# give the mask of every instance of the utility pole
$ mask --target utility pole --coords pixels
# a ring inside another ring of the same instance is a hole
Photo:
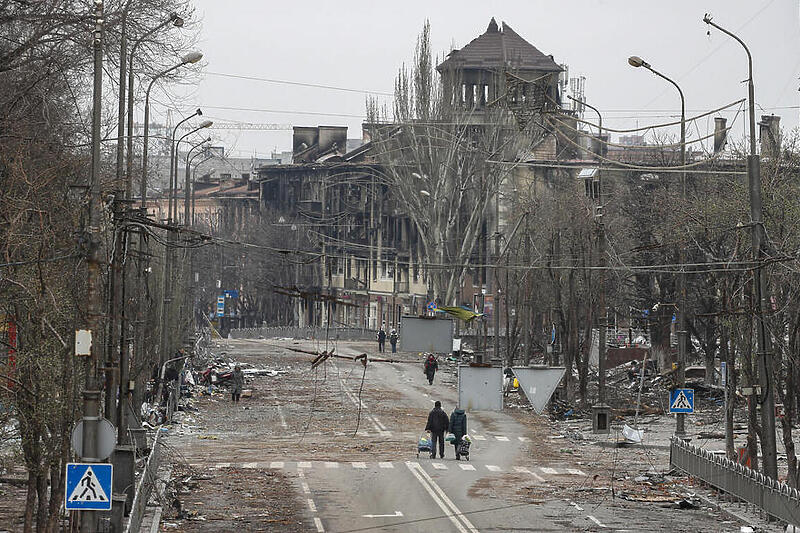
[[[499,179],[495,193],[495,219],[494,266],[493,270],[494,280],[494,301],[492,310],[493,314],[494,344],[494,359],[500,359],[500,341],[499,337],[500,323],[499,303],[500,297],[500,281],[499,272],[500,250],[500,240],[501,236],[500,229],[499,211],[500,181]]]
[[[605,252],[606,238],[603,217],[602,190],[602,158],[599,158],[597,173],[597,187],[595,191],[593,182],[590,190],[595,210],[594,215],[598,237],[597,246],[598,260],[600,268],[599,275],[600,288],[598,302],[599,315],[598,322],[599,339],[598,344],[598,404],[605,405],[605,389],[606,381],[605,368],[606,358],[607,328],[606,291]],[[579,100],[567,95],[570,99],[593,110],[598,116],[598,137],[601,143],[598,155],[602,155],[603,132],[602,125],[602,116],[598,109],[583,100]]]
[[[92,148],[90,186],[89,191],[87,281],[87,328],[93,336],[101,337],[102,325],[101,315],[102,303],[102,284],[100,255],[101,199],[100,180],[102,89],[103,59],[103,0],[94,0],[93,58],[94,62],[92,123]],[[98,363],[100,359],[102,345],[101,338],[92,339],[90,347],[90,355],[86,361],[86,374],[83,395],[83,421],[82,462],[99,462],[97,441],[98,423],[100,416],[100,395],[98,376]],[[94,533],[97,529],[97,513],[92,511],[82,511],[80,520],[82,533]]]
[[[752,251],[756,264],[754,271],[754,293],[756,305],[755,313],[756,317],[758,372],[760,380],[760,390],[758,394],[761,411],[761,446],[764,474],[773,479],[778,480],[775,417],[775,409],[773,385],[774,365],[764,317],[768,295],[766,279],[763,273],[763,261],[766,254],[765,245],[766,238],[762,215],[760,159],[756,149],[754,87],[751,53],[743,41],[737,36],[713,22],[710,14],[705,14],[703,21],[735,39],[745,49],[748,60],[748,91],[749,143],[750,153],[747,158],[747,167],[751,217]]]

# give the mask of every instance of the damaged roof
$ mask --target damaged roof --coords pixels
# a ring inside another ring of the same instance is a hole
[[[512,67],[516,69],[555,72],[562,70],[552,57],[544,54],[520,36],[504,21],[500,29],[493,17],[485,33],[474,39],[461,49],[451,52],[446,59],[437,68],[440,72],[445,69],[470,69],[491,68],[503,66]]]

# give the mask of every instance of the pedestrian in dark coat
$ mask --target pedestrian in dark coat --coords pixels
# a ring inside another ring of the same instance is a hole
[[[379,352],[384,352],[385,348],[386,333],[382,326],[377,335],[378,345]]]
[[[391,348],[392,353],[396,353],[396,348],[398,339],[398,335],[396,330],[393,328],[390,333],[389,340],[390,340]]]
[[[457,450],[463,436],[467,434],[467,417],[464,410],[457,407],[451,414],[449,422],[449,432],[454,434],[453,444],[456,450]],[[456,451],[456,460],[460,459],[459,455]]]
[[[241,394],[243,389],[244,381],[244,375],[239,365],[235,365],[232,375],[232,381],[233,385],[232,394],[232,401],[235,403],[239,402]]]
[[[432,439],[431,452],[431,459],[436,457],[437,440],[438,442],[439,454],[440,458],[444,458],[444,434],[448,427],[449,421],[446,413],[441,408],[441,401],[436,401],[433,410],[430,411],[425,429],[431,432]]]
[[[438,362],[432,353],[430,354],[425,362],[424,367],[424,372],[430,384],[432,385],[436,371],[438,370]]]

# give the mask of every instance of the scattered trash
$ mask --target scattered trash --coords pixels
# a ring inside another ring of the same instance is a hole
[[[644,430],[639,429],[635,429],[625,424],[623,427],[622,433],[626,440],[632,443],[638,444],[642,442]]]

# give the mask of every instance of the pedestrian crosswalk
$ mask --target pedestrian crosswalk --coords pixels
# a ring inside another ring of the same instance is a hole
[[[510,473],[526,474],[541,482],[545,481],[540,474],[555,476],[571,476],[586,477],[586,473],[578,468],[570,467],[535,466],[525,467],[519,466],[507,467],[498,465],[461,461],[448,461],[444,462],[428,461],[420,461],[416,463],[424,468],[428,467],[435,471],[459,470],[469,472]],[[395,469],[395,463],[388,461],[371,462],[357,461],[346,462],[326,461],[299,461],[295,462],[277,461],[269,462],[245,462],[239,463],[221,462],[213,464],[212,468],[216,469],[235,468],[246,469],[301,470],[350,468],[356,470]],[[200,463],[191,465],[195,467],[201,467]]]

